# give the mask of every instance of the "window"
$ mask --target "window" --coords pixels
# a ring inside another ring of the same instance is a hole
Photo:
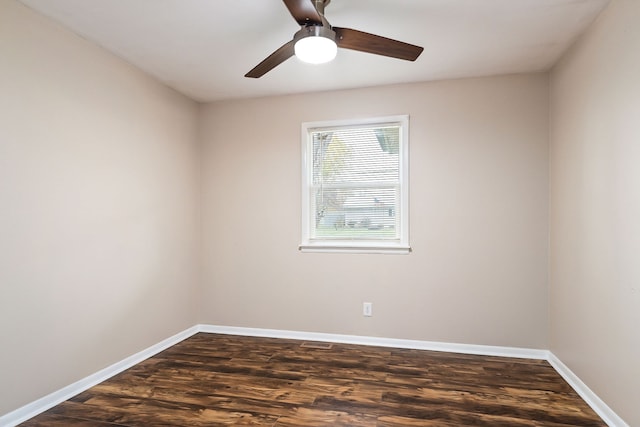
[[[408,116],[394,116],[372,119],[345,121],[302,123],[302,242],[299,248],[303,251],[409,253],[408,227]]]

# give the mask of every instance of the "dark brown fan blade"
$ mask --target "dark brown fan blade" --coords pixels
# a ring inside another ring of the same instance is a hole
[[[323,25],[322,16],[318,12],[315,7],[312,0],[283,0],[286,6],[299,25],[303,26],[308,24]]]
[[[336,34],[336,43],[338,47],[380,55],[412,61],[415,61],[423,51],[422,47],[383,37],[360,31],[346,28],[332,27]]]
[[[282,46],[270,55],[245,75],[245,77],[258,78],[262,76],[277,66],[291,57],[295,55],[294,46],[294,41],[292,40]]]

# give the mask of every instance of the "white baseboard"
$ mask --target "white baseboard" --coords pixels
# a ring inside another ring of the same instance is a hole
[[[90,388],[141,362],[191,336],[198,332],[198,327],[194,326],[160,342],[101,370],[78,381],[39,399],[4,415],[0,417],[0,426],[9,427],[13,427],[53,407]]]
[[[464,344],[388,338],[308,332],[238,327],[209,325],[197,325],[200,332],[261,337],[317,341],[374,346],[402,348],[481,355],[547,360],[549,352],[545,350],[522,348]]]
[[[551,365],[604,421],[611,427],[630,427],[592,391],[564,364],[551,351],[525,348],[462,344],[350,335],[239,327],[210,325],[200,324],[183,331],[123,360],[50,394],[0,417],[0,426],[13,427],[94,386],[199,332],[247,336],[317,341],[374,346],[414,349],[480,355],[547,360]]]
[[[548,361],[551,365],[579,395],[603,420],[609,427],[629,427],[629,425],[621,418],[604,402],[575,374],[563,363],[553,353],[549,352]]]

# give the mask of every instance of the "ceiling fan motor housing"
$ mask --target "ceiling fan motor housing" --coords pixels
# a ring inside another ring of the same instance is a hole
[[[330,28],[324,26],[316,25],[309,25],[302,27],[299,31],[295,33],[293,40],[295,44],[300,40],[307,37],[323,37],[332,40],[334,43],[336,40],[336,33]]]

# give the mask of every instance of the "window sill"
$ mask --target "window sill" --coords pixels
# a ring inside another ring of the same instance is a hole
[[[301,244],[298,249],[302,252],[329,253],[346,253],[369,254],[408,254],[412,251],[410,246],[393,246],[371,245],[360,245],[338,244],[332,245],[322,243],[324,244]]]

